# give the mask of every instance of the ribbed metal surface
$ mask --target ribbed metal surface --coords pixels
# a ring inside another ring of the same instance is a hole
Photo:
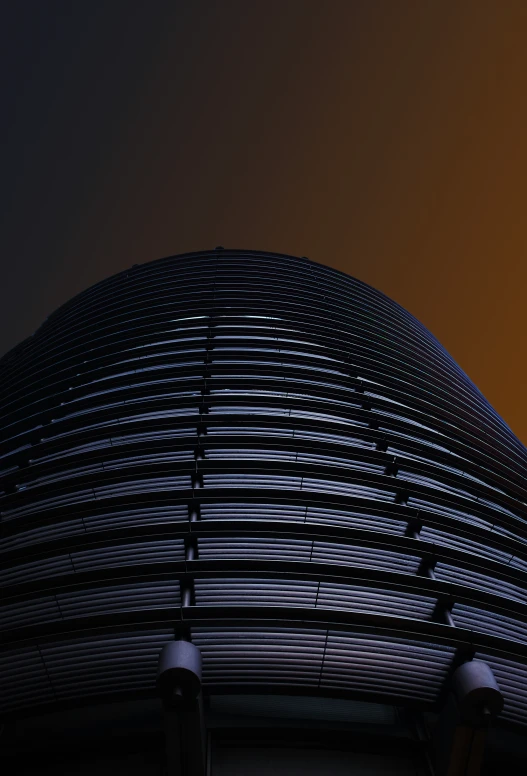
[[[302,692],[434,707],[458,661],[484,654],[507,694],[504,720],[526,723],[527,509],[527,452],[435,339],[403,309],[364,284],[306,259],[239,251],[215,251],[170,258],[133,268],[87,290],[54,313],[34,335],[1,360],[0,457],[1,554],[2,704],[6,711],[89,696],[154,690],[156,654],[177,629],[185,631],[203,651],[205,687],[212,692]]]

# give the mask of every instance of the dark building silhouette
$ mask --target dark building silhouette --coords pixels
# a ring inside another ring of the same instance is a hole
[[[527,705],[527,451],[432,335],[404,309],[362,282],[306,259],[258,252],[217,249],[138,265],[85,291],[50,316],[39,330],[1,360],[0,440],[2,557],[1,752],[9,773],[232,774],[488,774],[525,768]]]

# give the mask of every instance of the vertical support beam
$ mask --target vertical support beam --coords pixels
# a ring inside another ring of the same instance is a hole
[[[434,740],[436,776],[480,776],[483,762],[486,739],[490,722],[501,712],[503,705],[503,698],[490,667],[484,662],[474,660],[463,664],[457,668],[452,677],[446,702],[440,716]]]
[[[157,687],[163,703],[167,762],[169,776],[205,776],[206,760],[206,739],[201,688],[201,655],[199,649],[189,641],[181,640],[167,643],[161,652],[158,665]]]
[[[442,598],[437,601],[432,617],[435,621],[447,624],[451,627],[456,627],[451,612],[454,604],[454,600]],[[420,564],[417,573],[419,576],[423,576],[433,580],[436,578],[434,568],[435,570],[436,560],[435,555],[428,554],[422,554]],[[420,540],[420,533],[422,526],[418,513],[417,518],[410,518],[405,535],[418,541]]]
[[[180,579],[180,587],[181,607],[186,608],[192,606],[194,603],[195,596],[194,587],[194,581],[192,575],[188,573]],[[197,557],[197,546],[196,537],[190,534],[185,541],[185,561],[194,561]]]

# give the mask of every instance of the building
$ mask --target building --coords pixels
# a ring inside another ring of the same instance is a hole
[[[19,774],[270,774],[463,774],[520,773],[527,761],[527,561],[526,450],[432,335],[405,310],[366,284],[307,259],[259,252],[216,249],[138,265],[85,291],[50,316],[39,330],[1,360],[1,408],[2,694],[1,752],[8,769]]]

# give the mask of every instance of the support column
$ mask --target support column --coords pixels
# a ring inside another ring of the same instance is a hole
[[[458,667],[452,675],[448,695],[440,717],[434,740],[436,771],[437,776],[480,776],[483,761],[485,745],[489,725],[501,712],[503,705],[503,698],[490,667],[485,662],[473,660]]]
[[[205,776],[206,764],[206,741],[201,688],[201,654],[198,648],[189,641],[181,640],[167,643],[159,656],[157,683],[158,691],[163,701],[168,772],[168,776]]]

